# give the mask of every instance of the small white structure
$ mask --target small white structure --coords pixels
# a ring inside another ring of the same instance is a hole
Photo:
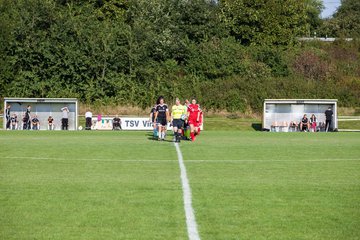
[[[290,128],[291,123],[295,123],[299,124],[305,113],[309,119],[313,113],[317,118],[318,126],[322,125],[325,121],[325,112],[330,106],[334,114],[333,115],[332,124],[330,128],[334,129],[338,129],[337,108],[337,99],[265,99],[263,109],[263,114],[262,127],[267,130],[279,132],[283,132],[292,131],[291,126]]]
[[[7,105],[11,105],[10,113],[11,115],[15,114],[17,115],[18,125],[17,129],[22,129],[22,120],[25,113],[28,105],[32,106],[31,107],[31,118],[36,114],[40,122],[40,130],[48,130],[48,117],[52,116],[54,120],[54,130],[61,130],[61,125],[62,113],[61,108],[66,106],[69,110],[68,117],[68,130],[77,130],[78,126],[78,102],[76,98],[10,98],[6,97],[4,100],[4,115],[3,128],[6,129],[6,112],[5,110]]]

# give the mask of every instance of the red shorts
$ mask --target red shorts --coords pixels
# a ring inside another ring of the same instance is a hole
[[[189,119],[188,121],[188,125],[194,125],[194,127],[199,127],[201,123],[196,121],[196,119]]]

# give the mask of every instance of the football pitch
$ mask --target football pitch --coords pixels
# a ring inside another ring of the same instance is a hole
[[[184,192],[178,155],[170,135],[164,143],[152,140],[149,132],[116,132],[76,131],[72,132],[48,131],[0,131],[0,239],[185,239],[189,239],[184,206]],[[192,205],[200,239],[360,239],[360,133],[281,133],[230,131],[204,131],[195,142],[183,142],[179,144],[191,191]]]

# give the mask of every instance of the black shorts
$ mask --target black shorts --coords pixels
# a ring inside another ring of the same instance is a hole
[[[158,125],[167,126],[167,122],[166,118],[157,118],[157,123]]]
[[[174,126],[172,127],[177,127],[179,129],[183,128],[184,124],[184,121],[181,119],[173,119],[172,125]]]

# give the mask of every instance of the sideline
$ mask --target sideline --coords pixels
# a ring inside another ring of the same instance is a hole
[[[184,163],[182,154],[179,146],[178,143],[174,143],[176,150],[178,158],[181,174],[182,187],[183,191],[184,205],[186,220],[187,227],[189,240],[200,240],[200,237],[197,228],[194,211],[192,207],[192,201],[191,190],[187,176],[185,164]]]

